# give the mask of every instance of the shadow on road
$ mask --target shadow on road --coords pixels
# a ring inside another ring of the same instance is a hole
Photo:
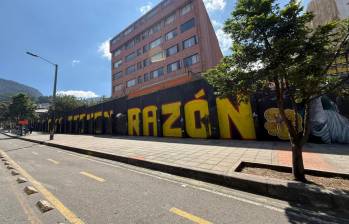
[[[4,137],[6,138],[0,138],[0,140],[9,140],[13,138],[8,137]]]
[[[349,223],[349,212],[348,207],[335,207],[326,203],[326,201],[322,201],[316,198],[310,198],[306,196],[298,195],[299,198],[295,199],[295,201],[288,201],[290,207],[285,209],[285,214],[288,218],[289,222],[295,224],[304,223],[304,220],[309,220],[305,223],[342,223]],[[335,190],[332,192],[337,195],[348,195],[349,191]],[[294,183],[289,183],[291,189]]]

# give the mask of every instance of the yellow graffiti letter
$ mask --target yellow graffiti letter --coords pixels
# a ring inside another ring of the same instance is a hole
[[[140,122],[139,115],[141,111],[139,108],[133,108],[128,110],[128,134],[131,136],[139,136],[140,134]]]
[[[176,102],[174,103],[173,103],[162,105],[162,116],[166,118],[163,123],[163,136],[166,137],[182,137],[182,129],[179,127],[174,127],[175,122],[178,122],[180,118],[180,110],[181,102]]]
[[[187,103],[184,108],[185,112],[185,118],[186,130],[188,135],[193,138],[206,138],[210,136],[211,134],[211,128],[209,122],[209,113],[208,104],[207,100],[201,99],[196,99],[198,100],[194,100]]]
[[[156,111],[157,113],[157,107],[153,105],[149,106],[148,106],[143,109],[143,135],[146,136],[157,136],[157,116]]]
[[[228,98],[216,98],[219,125],[220,135],[221,138],[233,138],[232,133],[232,125],[234,125],[242,138],[243,139],[256,139],[256,137],[253,119],[252,111],[250,103],[240,103],[237,109]]]

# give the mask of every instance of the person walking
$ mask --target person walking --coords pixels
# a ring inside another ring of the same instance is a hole
[[[32,134],[33,128],[33,126],[31,124],[29,127],[29,133]]]

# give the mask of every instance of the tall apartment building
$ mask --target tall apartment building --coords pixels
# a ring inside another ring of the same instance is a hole
[[[313,12],[315,16],[312,22],[312,26],[315,27],[322,25],[334,20],[339,20],[344,19],[349,17],[349,0],[311,0],[308,5],[307,10]]]
[[[205,7],[202,0],[164,0],[156,6],[150,11],[113,38],[110,42],[110,51],[112,54],[112,96],[116,98],[121,97],[126,95],[130,98],[189,82],[196,78],[200,78],[200,74],[210,68],[218,64],[223,56],[219,47],[219,44]]]
[[[311,24],[312,27],[316,27],[320,25],[323,25],[331,21],[336,20],[341,20],[349,18],[349,0],[311,0],[308,5],[307,10],[314,13],[314,18]],[[333,75],[339,75],[348,73],[348,67],[347,60],[345,56],[339,56],[336,60],[332,67],[329,69],[328,74]]]

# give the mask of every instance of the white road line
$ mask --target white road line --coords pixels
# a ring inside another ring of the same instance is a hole
[[[253,197],[235,192],[234,193],[236,196],[229,194],[220,192],[206,188],[198,186],[196,186],[192,183],[188,183],[170,179],[151,174],[126,167],[128,164],[122,165],[116,165],[98,160],[86,155],[77,155],[69,152],[54,148],[56,151],[76,157],[81,158],[98,163],[105,165],[122,169],[132,172],[148,176],[169,182],[181,185],[185,184],[191,188],[203,191],[229,198],[250,204],[257,206],[262,207],[278,212],[286,214],[286,209],[292,210],[295,212],[287,212],[292,214],[295,216],[310,220],[315,221],[319,223],[330,223],[325,221],[320,218],[314,217],[308,217],[306,213],[313,215],[320,216],[316,214],[309,210],[292,207],[285,201],[285,204],[276,202],[272,202],[260,197]],[[332,216],[328,215],[322,215],[330,218],[337,218]],[[172,175],[168,174],[164,173],[161,175]],[[197,182],[201,182],[203,181],[191,180]],[[206,185],[208,183],[202,182]],[[273,203],[275,205],[269,205]],[[305,213],[304,215],[299,213]],[[183,176],[179,178],[184,178]],[[229,189],[234,190],[235,189]]]
[[[81,174],[97,181],[101,182],[105,182],[105,179],[102,178],[88,172],[84,171],[80,172],[80,174]]]
[[[59,162],[55,160],[48,158],[50,159],[46,159],[52,163],[56,164],[57,166],[59,163]]]

